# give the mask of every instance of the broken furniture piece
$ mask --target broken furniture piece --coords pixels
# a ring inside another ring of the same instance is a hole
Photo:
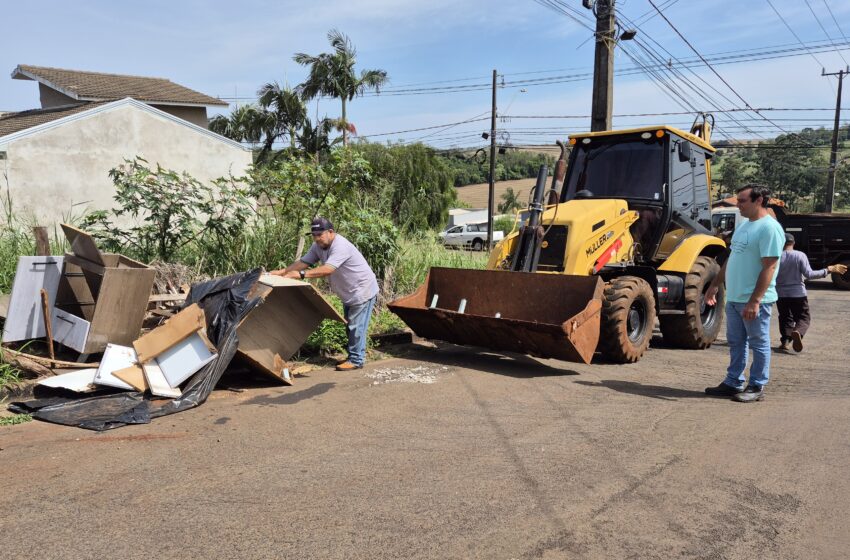
[[[95,391],[94,379],[97,371],[95,368],[87,368],[48,377],[38,381],[38,385],[54,388],[59,388],[81,393],[86,393]]]
[[[237,330],[239,342],[237,354],[250,365],[284,383],[291,385],[293,379],[287,362],[299,349],[323,319],[345,321],[310,283],[265,273],[252,288],[251,297],[261,297],[264,301],[249,313]]]
[[[139,336],[155,275],[155,269],[119,254],[100,253],[90,235],[67,224],[61,224],[73,251],[64,255],[64,266],[55,299],[53,314],[53,336],[54,340],[85,355],[104,351],[108,343],[128,346]]]
[[[137,360],[143,371],[146,384],[154,395],[166,397],[179,397],[181,393],[179,386],[192,375],[217,357],[217,351],[206,335],[206,320],[204,312],[198,304],[192,304],[158,327],[133,342]],[[132,371],[123,371],[124,375],[137,379],[139,377]],[[129,378],[126,383],[134,385]]]
[[[33,256],[21,256],[18,260],[17,268],[11,293],[3,333],[3,342],[13,342],[46,337],[46,328],[43,315],[41,289],[45,290],[48,296],[49,307],[53,307],[62,276],[64,257],[49,256],[45,257]]]

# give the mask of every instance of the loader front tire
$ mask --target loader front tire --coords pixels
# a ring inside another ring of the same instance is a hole
[[[655,301],[651,286],[641,278],[630,276],[622,276],[613,279],[604,286],[600,340],[598,347],[605,359],[617,363],[632,363],[638,361],[647,349],[651,340],[656,316]]]
[[[720,330],[723,317],[724,292],[722,285],[717,295],[718,304],[712,307],[705,304],[704,297],[709,285],[719,272],[720,267],[712,257],[699,256],[685,278],[683,295],[685,306],[685,315],[664,315],[660,317],[660,327],[665,342],[676,347],[690,349],[704,349],[709,347],[715,340]]]

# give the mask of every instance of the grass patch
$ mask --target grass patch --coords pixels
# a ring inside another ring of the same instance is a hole
[[[393,266],[392,287],[388,292],[396,297],[412,293],[417,287],[423,283],[428,272],[433,267],[483,269],[487,263],[488,253],[451,249],[447,249],[441,245],[434,234],[429,233],[400,239],[400,247],[398,256]]]
[[[32,416],[28,414],[15,414],[13,415],[0,417],[0,426],[8,426],[20,424],[28,422],[32,420]]]
[[[1,389],[10,384],[20,382],[22,373],[18,368],[6,363],[0,363],[0,389]],[[2,359],[2,352],[0,352],[0,359]]]

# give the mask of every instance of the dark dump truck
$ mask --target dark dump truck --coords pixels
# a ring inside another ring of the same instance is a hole
[[[821,269],[834,264],[845,264],[850,269],[850,213],[818,213],[798,214],[786,213],[784,206],[771,204],[769,207],[786,232],[795,236],[795,249],[803,252],[808,256],[812,269]],[[733,207],[719,207],[712,210],[712,224],[714,232],[724,238],[730,238],[735,226],[743,220],[737,208]],[[831,279],[835,287],[850,291],[850,270],[844,275],[833,273]]]
[[[795,238],[795,249],[802,251],[808,256],[812,269],[821,269],[831,265],[842,263],[850,267],[850,214],[827,214],[823,213],[801,214],[786,214],[777,212],[777,217],[786,232],[792,234]],[[831,280],[836,287],[850,291],[850,270],[843,275],[835,273],[831,274]]]

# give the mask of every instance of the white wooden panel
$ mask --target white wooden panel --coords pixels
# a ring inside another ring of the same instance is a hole
[[[197,333],[171,347],[157,356],[156,360],[164,376],[171,387],[176,387],[216,357],[217,354],[211,352],[203,340]]]
[[[82,353],[84,349],[90,326],[89,322],[72,314],[59,309],[53,309],[52,324],[53,340]]]
[[[21,256],[18,261],[15,278],[12,289],[7,316],[3,334],[3,341],[10,342],[45,337],[46,331],[43,316],[40,289],[44,289],[48,292],[50,309],[54,305],[63,266],[63,257],[55,256],[45,257]]]
[[[90,392],[96,389],[93,384],[95,375],[97,370],[93,368],[88,368],[46,378],[38,382],[38,385],[46,386],[54,388],[62,388],[77,392]]]
[[[127,390],[134,390],[134,387],[113,375],[113,372],[122,369],[129,367],[135,364],[137,359],[135,350],[131,347],[123,346],[115,344],[107,344],[105,351],[99,365],[94,381],[97,384],[109,386]]]
[[[149,387],[153,395],[174,398],[178,397],[182,394],[180,390],[170,387],[162,371],[157,363],[156,358],[146,363],[141,364]]]

